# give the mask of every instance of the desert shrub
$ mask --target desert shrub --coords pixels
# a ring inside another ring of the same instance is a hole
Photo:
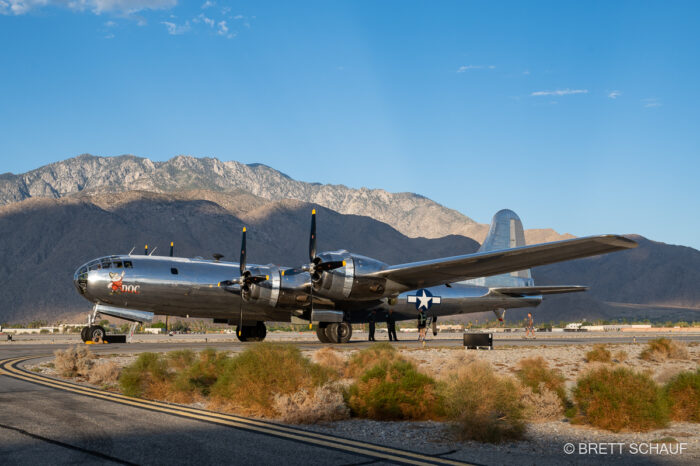
[[[88,375],[88,382],[93,385],[110,386],[117,384],[120,373],[120,368],[114,361],[104,361],[94,365]]]
[[[525,407],[520,398],[520,389],[514,379],[497,375],[488,363],[473,361],[448,375],[442,388],[446,416],[452,421],[454,429],[460,439],[486,442],[498,442],[521,439],[525,431],[524,415]]]
[[[179,369],[175,373],[172,383],[173,401],[176,397],[179,401],[186,402],[190,402],[194,396],[208,396],[212,387],[217,381],[224,370],[225,366],[229,359],[225,353],[219,352],[213,349],[206,349],[195,356],[194,354],[190,355],[184,352],[177,352],[182,354],[177,354],[169,358],[170,367]],[[175,393],[180,393],[179,397],[174,396]]]
[[[665,426],[668,420],[668,407],[661,390],[647,374],[639,373],[623,367],[614,368],[600,367],[589,372],[579,379],[574,390],[574,397],[578,410],[578,420],[594,426],[616,432],[623,430],[644,431]]]
[[[626,361],[628,357],[628,353],[626,351],[622,350],[618,350],[614,355],[614,360],[618,362],[622,362]]]
[[[174,351],[167,353],[168,365],[171,368],[178,370],[183,369],[191,365],[195,361],[196,355],[192,350],[187,349],[185,350],[180,350]]]
[[[543,388],[555,393],[563,403],[567,403],[565,384],[565,379],[560,370],[554,369],[550,369],[546,361],[541,357],[534,357],[520,360],[516,368],[516,376],[524,386],[530,388],[534,394],[541,394]]]
[[[313,361],[320,365],[331,369],[339,373],[341,373],[345,368],[345,360],[340,356],[336,350],[328,346],[316,351],[313,355]]]
[[[74,346],[62,351],[57,349],[54,353],[55,357],[54,364],[59,374],[64,377],[88,376],[93,363],[93,354],[84,346]]]
[[[681,343],[665,338],[658,338],[648,342],[647,347],[640,353],[640,358],[647,361],[660,362],[670,359],[688,359],[689,356],[687,348]]]
[[[431,377],[420,372],[412,362],[403,360],[392,361],[382,360],[364,372],[356,382],[349,387],[346,397],[348,405],[355,416],[379,420],[422,420],[439,418],[442,413],[442,400],[437,389],[437,383]]]
[[[211,387],[212,406],[251,415],[275,416],[274,399],[275,394],[291,394],[306,388],[308,393],[334,379],[333,371],[314,363],[303,357],[298,348],[290,345],[263,343],[256,344],[233,358],[228,358],[223,364],[222,373]]]
[[[327,384],[310,390],[303,389],[291,394],[277,394],[274,398],[274,408],[282,422],[293,424],[309,424],[324,421],[331,421],[344,419],[349,416],[349,411],[345,403],[341,388],[337,385]]]
[[[611,353],[604,345],[600,344],[594,346],[592,350],[586,353],[586,362],[595,362],[608,363],[612,362],[612,357]]]
[[[136,360],[131,364],[123,368],[119,378],[119,385],[122,392],[128,396],[145,396],[151,398],[165,398],[167,393],[167,382],[173,377],[168,370],[166,359],[156,353],[146,352],[140,354]]]
[[[547,388],[543,382],[539,386],[537,392],[533,391],[529,386],[524,386],[521,396],[521,401],[525,408],[525,417],[530,420],[537,421],[543,421],[560,419],[563,413],[563,406],[562,401],[557,393]]]
[[[379,363],[384,362],[393,363],[391,362],[406,360],[399,353],[396,348],[388,343],[383,342],[381,343],[376,343],[352,355],[348,362],[345,373],[346,377],[355,378],[361,375],[368,369]]]
[[[700,369],[694,372],[689,371],[680,373],[671,379],[664,387],[664,392],[669,404],[671,420],[679,421],[700,422]]]

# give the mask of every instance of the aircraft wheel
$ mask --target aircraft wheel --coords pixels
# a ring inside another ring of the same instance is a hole
[[[319,322],[316,331],[318,339],[323,343],[331,343],[331,341],[326,334],[327,324],[328,323],[323,322]]]
[[[333,343],[347,343],[350,341],[352,334],[352,327],[350,323],[344,321],[339,323],[330,323],[326,328],[326,335],[329,340]]]
[[[88,333],[89,339],[96,343],[99,343],[103,341],[106,334],[106,332],[104,328],[100,326],[91,326]]]
[[[252,335],[248,339],[248,341],[257,341],[255,342],[263,341],[266,336],[266,327],[264,323],[259,321],[253,328],[253,326],[249,327],[251,331],[250,334]]]
[[[237,326],[236,329],[236,333],[237,337],[241,342],[245,342],[249,341],[250,335],[250,327],[246,326]]]
[[[89,335],[88,335],[90,327],[86,326],[81,329],[81,334],[80,334],[82,342],[87,342],[89,339]]]

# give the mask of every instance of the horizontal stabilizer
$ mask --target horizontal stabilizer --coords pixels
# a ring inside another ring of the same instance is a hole
[[[586,291],[589,288],[585,286],[569,285],[571,286],[544,286],[522,287],[506,287],[490,288],[490,294],[494,294],[496,293],[515,297],[520,296],[530,296],[580,292]]]

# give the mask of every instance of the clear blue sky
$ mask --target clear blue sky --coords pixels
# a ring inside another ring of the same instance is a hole
[[[654,240],[700,247],[700,2],[413,2],[409,1],[287,2],[185,2],[173,0],[0,0],[0,172],[19,173],[82,153],[105,155],[133,154],[161,161],[179,154],[264,163],[301,180],[420,193],[484,223],[500,208],[510,207],[520,214],[526,228],[550,227],[578,235],[601,233],[640,233]]]

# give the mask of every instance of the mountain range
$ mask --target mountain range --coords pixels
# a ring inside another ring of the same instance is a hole
[[[20,175],[8,173],[0,175],[0,206],[34,197],[60,198],[78,193],[139,190],[153,192],[169,192],[185,190],[202,190],[235,193],[243,191],[268,200],[294,199],[319,205],[343,214],[364,215],[388,224],[408,237],[438,238],[452,234],[466,236],[482,242],[488,231],[488,225],[478,223],[457,211],[445,207],[425,197],[412,193],[392,193],[379,189],[355,189],[342,186],[298,181],[263,164],[244,164],[233,161],[223,162],[214,158],[196,158],[188,156],[178,156],[164,162],[154,162],[148,159],[129,155],[114,157],[101,157],[86,154],[47,165]],[[569,234],[560,234],[551,229],[526,230],[526,239],[532,243],[543,242],[574,237]]]
[[[83,317],[91,305],[78,296],[71,282],[74,269],[91,258],[109,254],[142,253],[145,243],[157,254],[166,254],[171,240],[175,242],[176,255],[209,257],[217,252],[237,261],[241,226],[248,226],[248,262],[294,266],[306,262],[310,208],[318,208],[318,234],[320,250],[346,249],[391,263],[398,263],[473,252],[479,247],[479,236],[469,237],[464,231],[488,228],[419,195],[298,182],[269,167],[186,157],[156,163],[146,159],[128,156],[110,158],[81,156],[18,175],[0,175],[0,281],[4,293],[0,322]],[[632,250],[533,269],[536,284],[582,284],[592,286],[588,293],[549,298],[536,310],[539,321],[627,317],[632,319],[673,320],[700,320],[700,252],[691,248],[669,245],[635,237],[641,246]],[[538,236],[530,230],[528,243],[559,239],[563,236],[550,230]],[[428,212],[433,237],[407,234],[403,229],[419,232]],[[314,202],[298,200],[308,195]],[[464,232],[450,235],[451,230]]]

